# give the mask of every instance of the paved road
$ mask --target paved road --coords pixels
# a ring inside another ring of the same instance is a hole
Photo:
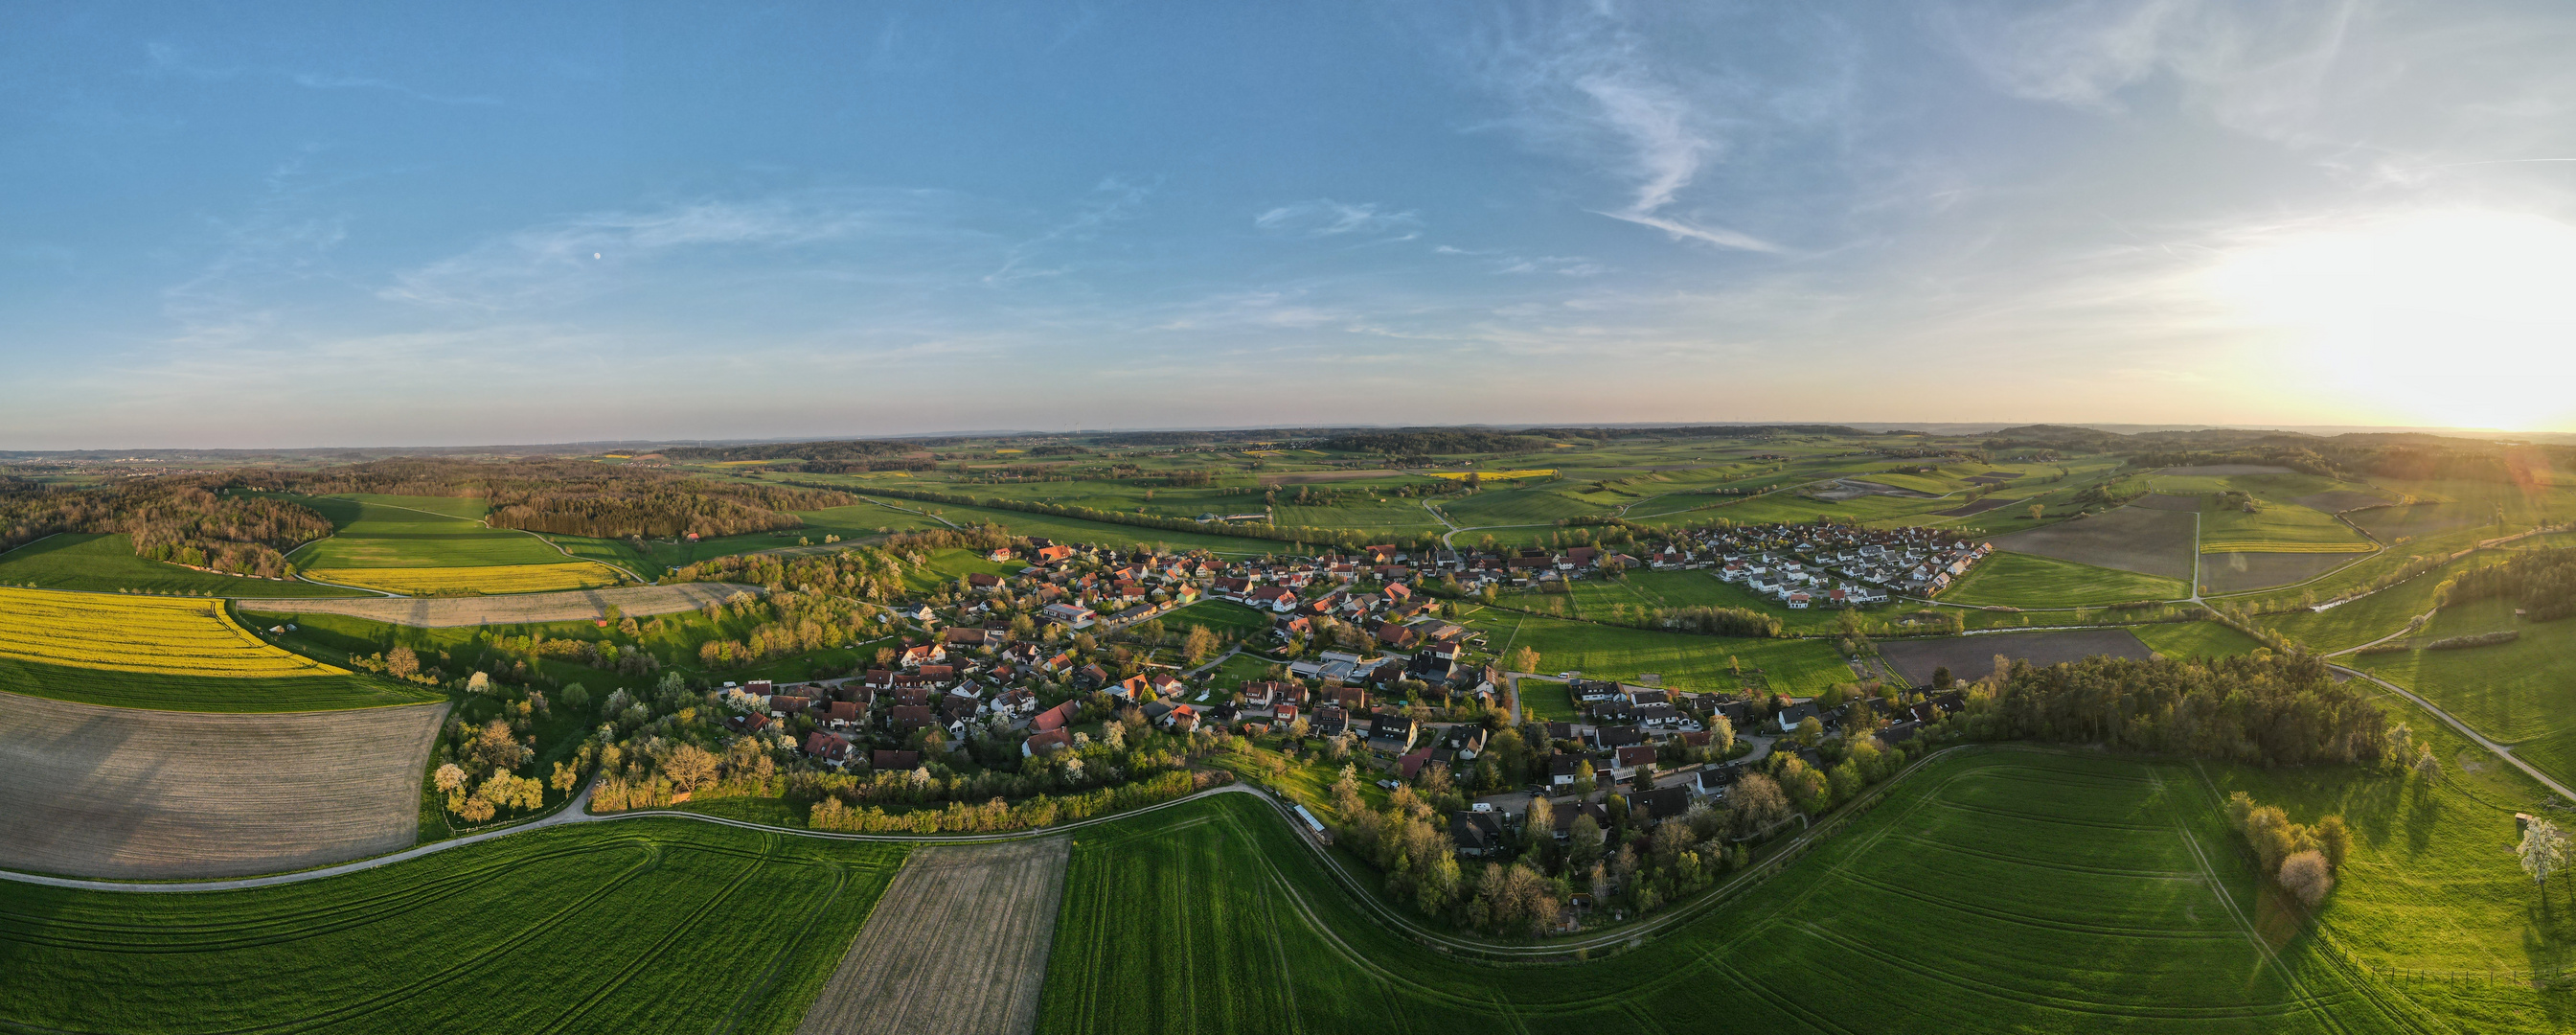
[[[2566,799],[2576,802],[2576,793],[2511,753],[2510,747],[2491,740],[2460,720],[2413,692],[2369,673],[2338,665],[2331,665],[2333,669],[2351,676],[2365,679],[2407,698],[2445,722],[2475,742]]]

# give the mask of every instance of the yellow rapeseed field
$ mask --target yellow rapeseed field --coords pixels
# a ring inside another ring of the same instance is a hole
[[[515,593],[583,589],[616,585],[620,579],[614,570],[592,562],[558,564],[423,568],[340,568],[308,570],[305,575],[319,581],[407,594],[424,595],[446,592]]]
[[[1435,472],[1437,477],[1454,480],[1464,480],[1472,473],[1477,474],[1480,481],[1504,481],[1533,478],[1554,477],[1559,472],[1555,469],[1524,469],[1516,470],[1477,472]]]
[[[0,657],[99,670],[219,677],[267,677],[347,674],[343,671],[265,643],[231,619],[221,601],[80,593],[0,587]]]

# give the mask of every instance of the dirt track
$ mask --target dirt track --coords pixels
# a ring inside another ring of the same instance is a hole
[[[213,714],[118,709],[0,693],[0,867],[113,879],[155,879],[232,876],[316,866],[409,847],[416,839],[425,759],[448,707],[444,704],[308,713]]]
[[[798,1029],[799,1035],[882,1032],[915,1035],[1022,1033],[1032,1030],[1061,898],[1071,839],[1062,836],[989,845],[941,845],[916,850],[889,887]]]
[[[2107,512],[2005,535],[1991,541],[2000,549],[2186,581],[2193,578],[2195,514],[2135,507],[2122,507]]]
[[[723,583],[681,583],[669,585],[475,597],[431,598],[327,598],[243,601],[241,610],[268,613],[330,613],[423,628],[592,620],[604,617],[604,605],[615,604],[626,615],[649,616],[695,610],[739,591],[759,592],[757,587]]]

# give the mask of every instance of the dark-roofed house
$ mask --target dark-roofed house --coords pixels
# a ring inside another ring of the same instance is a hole
[[[1399,753],[1408,749],[1418,730],[1416,721],[1401,712],[1380,711],[1372,714],[1368,736],[1370,747]]]
[[[1465,857],[1480,857],[1499,852],[1505,848],[1505,830],[1499,812],[1462,811],[1454,812],[1450,830],[1458,855]]]
[[[879,771],[902,770],[910,770],[919,766],[919,752],[906,750],[877,750],[871,753],[871,766]]]
[[[1327,738],[1341,735],[1348,731],[1348,711],[1337,706],[1327,705],[1318,708],[1309,726],[1309,733],[1314,736]]]
[[[899,736],[907,736],[924,727],[933,724],[935,717],[931,709],[925,705],[898,705],[888,710],[888,723]]]
[[[1684,786],[1673,786],[1640,793],[1631,798],[1632,806],[1643,818],[1643,825],[1650,825],[1681,816],[1687,811],[1691,802],[1690,789]]]

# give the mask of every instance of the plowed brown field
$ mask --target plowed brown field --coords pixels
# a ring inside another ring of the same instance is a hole
[[[333,598],[262,601],[244,604],[244,609],[267,613],[331,613],[423,628],[593,620],[604,617],[604,605],[615,604],[626,615],[647,616],[694,610],[738,592],[760,592],[757,587],[723,583],[681,583],[669,585],[483,597],[439,598]]]
[[[448,704],[298,713],[232,714],[130,710],[0,693],[0,867],[108,879],[152,879],[235,876],[305,868],[406,848],[416,841],[424,765]]]
[[[916,850],[888,888],[836,972],[803,1019],[798,1035],[869,1033],[988,1035],[1029,1032],[1034,1025],[1070,852],[1069,838],[1059,836],[1000,844],[935,846]]]

